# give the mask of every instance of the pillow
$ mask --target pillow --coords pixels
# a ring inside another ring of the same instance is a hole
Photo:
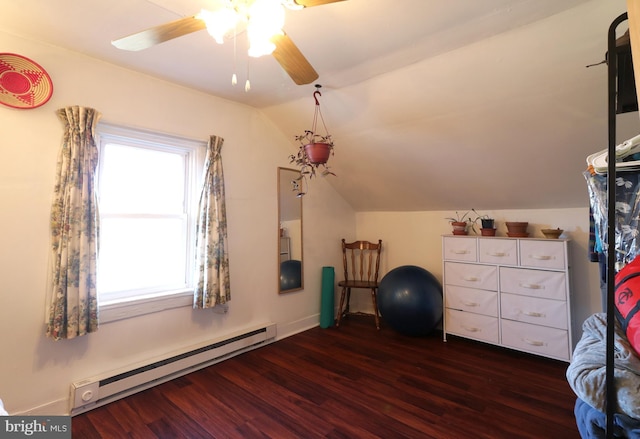
[[[636,258],[618,272],[615,277],[615,289],[614,293],[615,313],[616,317],[629,341],[636,353],[640,352],[640,312],[640,272],[640,258]]]

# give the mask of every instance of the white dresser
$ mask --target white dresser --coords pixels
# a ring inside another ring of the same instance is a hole
[[[569,362],[572,352],[571,326],[570,285],[568,257],[568,240],[554,239],[518,238],[445,235],[443,239],[444,308],[443,317],[443,335],[445,342],[447,334],[452,334]]]

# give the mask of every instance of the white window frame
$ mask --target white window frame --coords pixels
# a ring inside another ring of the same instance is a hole
[[[195,246],[196,210],[200,193],[199,189],[206,152],[207,142],[183,137],[101,122],[96,126],[97,143],[101,153],[106,143],[114,143],[155,150],[184,153],[187,170],[186,187],[185,187],[188,217],[187,232],[187,279],[194,279],[195,261]],[[133,297],[118,297],[114,295],[106,300],[98,297],[99,309],[99,319],[101,324],[178,307],[192,306],[193,300],[193,280],[187,287],[168,291],[162,291],[145,294],[141,292]],[[97,179],[99,193],[99,184],[102,167],[99,160]]]

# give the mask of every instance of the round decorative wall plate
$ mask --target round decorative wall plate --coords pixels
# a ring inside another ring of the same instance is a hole
[[[39,65],[33,61],[23,56],[10,53],[0,53],[0,103],[10,107],[22,109],[29,109],[39,107],[49,100],[53,92],[53,85],[51,79],[45,70]]]

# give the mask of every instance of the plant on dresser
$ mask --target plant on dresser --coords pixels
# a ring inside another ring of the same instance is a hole
[[[477,220],[477,217],[475,220],[471,218],[470,213],[473,209],[461,215],[456,210],[456,216],[452,217],[444,218],[449,221],[452,226],[452,233],[455,235],[468,235],[468,229],[470,226],[475,233],[474,225]]]
[[[479,219],[481,223],[481,236],[495,236],[496,231],[495,228],[495,219],[486,214],[479,214],[475,209],[471,209],[477,217],[472,221],[477,222]]]
[[[568,253],[568,240],[555,240],[528,238],[502,238],[475,236],[449,236],[443,236],[443,307],[443,338],[451,334],[565,361],[570,361],[572,352],[571,316]]]

